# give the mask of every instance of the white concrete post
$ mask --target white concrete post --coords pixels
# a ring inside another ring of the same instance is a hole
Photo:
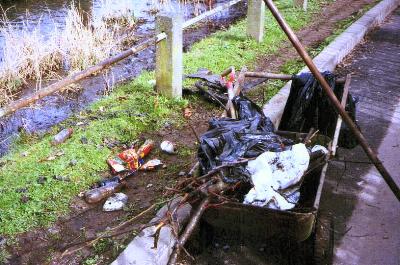
[[[265,8],[265,4],[263,0],[248,0],[247,21],[247,35],[253,38],[258,42],[260,42],[263,40],[264,34]]]
[[[156,45],[156,87],[158,92],[165,96],[176,98],[181,98],[182,94],[183,64],[183,38],[182,27],[183,19],[181,13],[162,13],[157,16],[156,21],[156,35],[163,32],[167,34],[167,38],[163,40]]]
[[[303,10],[306,11],[308,6],[308,0],[294,0],[294,3],[296,7],[303,7]]]

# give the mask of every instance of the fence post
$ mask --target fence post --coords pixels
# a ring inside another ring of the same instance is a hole
[[[165,96],[176,98],[180,98],[182,95],[183,62],[183,38],[182,27],[183,19],[181,13],[162,13],[157,16],[156,21],[156,35],[163,32],[167,34],[167,38],[159,42],[156,46],[156,88],[158,92]]]
[[[253,37],[256,41],[260,42],[263,40],[264,32],[265,4],[263,0],[249,0],[248,2],[247,19],[247,35]]]
[[[303,7],[303,10],[306,11],[308,6],[308,0],[294,0],[294,3],[296,7]]]

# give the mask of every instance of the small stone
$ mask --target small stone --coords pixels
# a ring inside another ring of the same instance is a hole
[[[150,188],[154,185],[150,183],[150,184],[147,185],[146,188]]]
[[[105,203],[104,202],[103,210],[107,212],[111,211],[115,211],[123,209],[123,208],[126,204],[128,200],[128,196],[123,193],[115,193],[114,195],[107,199]]]
[[[25,151],[21,153],[22,158],[23,157],[27,157],[29,154],[29,152]]]
[[[29,196],[28,196],[24,194],[23,194],[20,199],[20,200],[22,203],[26,203],[30,200]]]
[[[1,236],[0,237],[0,248],[6,244],[7,242],[6,238]]]
[[[156,85],[156,80],[152,79],[153,80],[149,80],[148,83],[148,84],[152,86]]]
[[[74,166],[77,165],[78,161],[76,159],[72,159],[69,164],[70,166]]]
[[[70,178],[67,176],[54,176],[53,178],[56,180],[68,182],[70,181]]]
[[[260,252],[264,252],[265,250],[266,249],[262,247],[260,248],[259,249]]]
[[[59,233],[60,231],[58,227],[54,226],[53,226],[49,228],[48,229],[48,233],[54,235]]]
[[[388,235],[384,235],[383,238],[384,239],[389,239],[389,236]]]
[[[39,184],[43,184],[42,185],[47,181],[47,177],[41,176],[39,176],[37,180],[38,185]]]
[[[82,137],[80,140],[82,144],[87,144],[88,143],[88,139],[86,137]]]
[[[224,245],[223,248],[224,251],[228,251],[230,248],[230,246],[228,245]]]
[[[215,248],[219,248],[220,246],[220,244],[218,243],[216,243],[214,244]]]
[[[182,177],[186,175],[186,172],[182,171],[180,171],[178,175],[180,177]]]

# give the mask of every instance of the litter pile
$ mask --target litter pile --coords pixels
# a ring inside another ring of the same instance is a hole
[[[236,75],[234,68],[230,67],[221,76],[212,74],[204,70],[188,77],[203,79],[195,84],[199,94],[219,105],[224,104],[225,114],[220,118],[212,118],[209,122],[209,130],[200,137],[200,144],[198,152],[200,180],[186,186],[183,182],[177,189],[191,190],[192,192],[206,194],[218,192],[218,194],[229,200],[268,208],[286,210],[294,208],[300,197],[299,190],[304,176],[310,165],[315,165],[313,159],[324,157],[329,153],[324,147],[318,146],[313,149],[305,144],[294,139],[285,138],[277,133],[271,120],[263,114],[262,110],[253,102],[242,94],[241,90],[244,86],[244,78],[247,73],[245,67]],[[301,80],[306,79],[302,75]]]
[[[101,181],[92,189],[85,192],[83,196],[88,203],[96,203],[108,198],[104,204],[103,211],[114,211],[123,209],[129,198],[124,193],[115,193],[122,190],[126,185],[125,179],[136,174],[139,170],[144,171],[153,170],[163,166],[162,160],[156,159],[151,159],[146,162],[144,159],[154,147],[155,144],[153,140],[146,140],[138,149],[133,146],[123,151],[116,156],[107,160],[107,164],[109,165],[113,177]],[[174,145],[168,141],[163,141],[160,146],[161,150],[170,154],[174,153]]]

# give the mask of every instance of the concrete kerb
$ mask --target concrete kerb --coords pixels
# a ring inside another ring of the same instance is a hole
[[[313,60],[320,71],[333,71],[338,64],[354,49],[356,45],[360,43],[368,32],[373,28],[384,22],[385,18],[399,6],[400,2],[399,0],[385,0],[382,1],[370,10],[348,28],[331,43],[317,56]],[[285,105],[290,92],[291,81],[289,81],[268,103],[263,106],[263,113],[270,118],[277,128],[278,128]],[[305,67],[299,73],[309,72],[309,68]]]

